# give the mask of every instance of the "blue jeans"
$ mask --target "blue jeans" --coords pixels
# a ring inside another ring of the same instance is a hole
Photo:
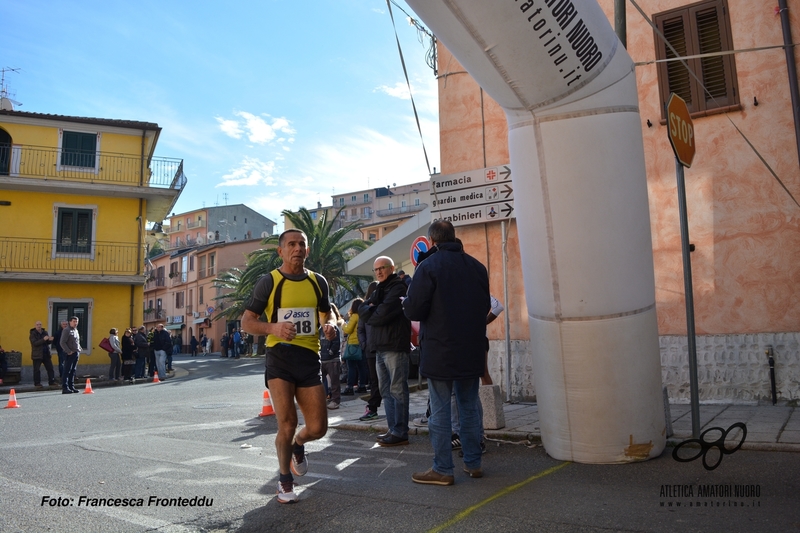
[[[376,354],[376,367],[381,395],[383,400],[389,431],[392,435],[402,439],[408,439],[409,401],[409,390],[408,386],[409,368],[409,352],[379,351]]]
[[[159,379],[161,380],[166,379],[166,365],[167,353],[163,350],[154,350]]]
[[[147,352],[143,349],[139,349],[146,354],[140,354],[142,353],[137,354],[134,372],[134,378],[140,379],[144,377],[146,358],[147,360]]]
[[[434,451],[433,470],[443,475],[453,475],[454,467],[452,456],[451,396],[454,392],[460,420],[460,437],[464,454],[464,463],[467,468],[473,469],[481,467],[481,455],[480,442],[482,431],[479,409],[479,378],[463,380],[435,380],[428,378],[431,406],[431,414],[428,420],[429,433]]]
[[[62,390],[74,390],[74,379],[79,356],[76,353],[71,355],[66,355],[64,361],[64,372],[62,375]]]

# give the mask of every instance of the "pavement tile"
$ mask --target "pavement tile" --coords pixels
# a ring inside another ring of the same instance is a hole
[[[777,442],[783,443],[800,444],[800,430],[796,431],[786,431],[784,430],[781,434]]]

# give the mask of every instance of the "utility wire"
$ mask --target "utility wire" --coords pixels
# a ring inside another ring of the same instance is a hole
[[[417,126],[421,141],[426,164],[429,176],[431,173],[431,169],[421,129],[421,127],[417,110],[414,100],[409,78],[402,50],[399,39],[391,5],[391,0],[387,0],[387,4],[392,22],[397,44],[399,54],[403,70],[407,84],[410,98]]]

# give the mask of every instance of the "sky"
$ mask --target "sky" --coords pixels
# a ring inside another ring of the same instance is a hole
[[[392,0],[392,10],[422,128],[422,140],[418,131],[386,0],[233,0],[224,3],[201,0],[143,0],[135,2],[112,0],[5,0],[0,3],[0,68],[17,69],[5,74],[5,84],[19,111],[154,122],[162,128],[155,156],[183,159],[188,182],[174,209],[175,214],[207,206],[244,204],[283,226],[281,210],[331,205],[331,195],[394,184],[401,185],[430,179],[423,141],[432,173],[439,165],[438,106],[435,75],[424,59],[430,45],[406,19],[415,13],[401,0]]]

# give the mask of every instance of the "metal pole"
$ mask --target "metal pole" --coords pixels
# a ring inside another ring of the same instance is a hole
[[[507,238],[505,221],[501,221],[502,260],[502,264],[504,297],[504,305],[506,309],[504,316],[505,335],[506,357],[505,387],[506,391],[506,401],[511,402],[511,359],[510,336],[509,326],[510,326],[509,296],[507,278],[507,264],[508,260],[507,251]]]
[[[682,250],[684,278],[687,327],[687,336],[689,360],[690,395],[692,422],[692,432],[693,438],[699,438],[700,432],[699,397],[698,388],[696,346],[691,264],[686,197],[683,166],[676,157],[676,169]]]
[[[615,18],[615,31],[624,48],[627,48],[626,35],[626,0],[614,0]]]

